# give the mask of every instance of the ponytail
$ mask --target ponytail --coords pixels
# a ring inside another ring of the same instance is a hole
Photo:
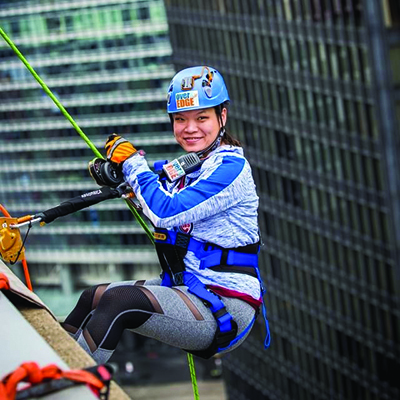
[[[224,133],[221,140],[223,144],[226,144],[237,147],[242,147],[242,146],[239,140],[232,136],[228,130],[224,126]],[[223,125],[222,120],[222,111],[224,108],[228,109],[229,101],[227,101],[215,107],[215,112],[221,123],[221,125]]]
[[[225,128],[225,132],[222,138],[222,142],[225,144],[226,144],[237,147],[242,147],[242,146],[239,140],[233,137]]]

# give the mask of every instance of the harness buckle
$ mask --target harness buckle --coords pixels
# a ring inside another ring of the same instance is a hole
[[[223,307],[214,312],[211,307],[211,309],[212,313],[217,322],[218,325],[221,332],[224,333],[228,332],[232,330],[232,323],[233,319],[231,315],[227,311],[225,306],[223,306]]]
[[[173,274],[172,275],[172,279],[174,283],[175,286],[180,286],[184,284],[184,277],[183,272],[178,272]]]
[[[221,349],[224,349],[230,345],[232,341],[236,338],[238,329],[236,322],[232,319],[232,326],[230,330],[226,332],[221,332],[221,330],[218,330],[215,336],[216,343],[218,348],[218,351],[221,351]]]

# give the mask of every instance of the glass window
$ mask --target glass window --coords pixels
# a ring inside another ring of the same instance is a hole
[[[266,110],[273,110],[273,108],[271,100],[270,85],[266,82],[262,82],[261,87],[262,90],[263,104]]]
[[[298,109],[299,115],[298,115],[301,120],[306,121],[308,120],[307,116],[306,99],[306,91],[299,89],[296,88],[295,91],[296,97],[296,101]]]
[[[309,89],[305,91],[306,95],[306,103],[308,114],[308,121],[316,123],[317,121],[317,117],[316,106],[314,102],[314,97],[310,87]]]
[[[357,152],[352,152],[351,155],[353,160],[352,162],[354,169],[354,180],[356,183],[365,185],[364,172],[363,168],[362,167],[361,158],[360,154],[356,153]]]
[[[366,182],[365,181],[366,186],[371,188],[375,188],[377,187],[374,174],[373,167],[373,163],[371,158],[363,155],[361,155],[362,168],[365,174],[365,178]]]
[[[137,9],[137,18],[140,20],[145,20],[150,19],[150,11],[148,6],[142,6]]]
[[[11,30],[11,34],[17,36],[20,34],[20,22],[17,20],[13,20],[10,22]]]
[[[299,40],[298,42],[299,46],[300,64],[302,70],[307,71],[308,71],[309,59],[306,42],[303,40]]]
[[[383,11],[384,15],[384,19],[386,27],[390,28],[394,28],[400,26],[400,3],[396,0],[383,0],[382,3]]]
[[[366,111],[365,115],[367,120],[367,126],[370,137],[374,138],[374,139],[378,138],[379,134],[378,126],[376,116],[376,108],[373,106],[369,104],[365,104]]]
[[[346,127],[349,132],[353,134],[357,132],[357,122],[354,110],[354,102],[350,100],[344,100],[344,107],[346,118]]]
[[[281,39],[280,42],[282,57],[282,62],[283,66],[287,68],[287,69],[291,69],[291,60],[289,48],[287,39]]]
[[[321,69],[321,75],[326,78],[329,76],[329,71],[328,58],[327,51],[325,43],[321,42],[318,43],[319,55],[319,61]]]
[[[270,89],[272,104],[272,110],[275,111],[279,112],[280,108],[278,91],[278,87],[276,85],[272,84],[270,85]]]
[[[341,78],[346,81],[349,81],[351,77],[351,67],[349,59],[350,56],[348,52],[348,48],[345,46],[339,46],[338,53],[339,57],[340,73]]]
[[[345,129],[346,127],[346,118],[344,100],[338,93],[334,98],[334,104],[335,114],[339,129]]]
[[[397,119],[398,126],[400,126],[400,100],[396,102],[395,107],[395,111]]]
[[[389,56],[391,67],[393,79],[393,83],[396,84],[400,84],[400,46],[396,46],[398,47],[391,47],[389,50]]]
[[[342,153],[343,157],[342,159],[344,170],[344,179],[348,180],[349,181],[354,181],[354,171],[352,163],[351,153],[348,151],[343,150]]]
[[[369,84],[371,83],[371,71],[369,63],[368,54],[368,50],[365,46],[360,46],[358,49],[359,53],[359,57],[360,67],[361,78],[364,83]]]
[[[247,46],[248,60],[255,64],[257,62],[258,56],[256,52],[255,43],[255,39],[256,35],[253,35],[249,33],[248,34],[244,34],[245,38],[244,40],[245,40],[244,46]],[[223,50],[221,48],[221,54],[223,54]]]
[[[330,44],[331,45],[327,45],[328,47],[328,53],[330,65],[330,69],[332,72],[332,77],[335,79],[339,79],[340,77],[339,58],[337,53],[338,49],[338,47]]]
[[[318,44],[311,41],[309,41],[308,43],[307,41],[309,53],[310,66],[311,68],[310,73],[315,75],[319,75],[319,66],[317,54],[317,48]]]
[[[313,17],[313,12],[311,8],[311,4],[310,0],[299,0],[298,3],[299,3],[301,8],[302,8],[303,19],[307,21],[311,20]]]
[[[291,63],[290,67],[293,72],[298,72],[300,69],[300,65],[299,60],[300,62],[299,54],[297,46],[297,42],[295,39],[291,38],[288,41],[289,51],[289,55],[291,62]]]
[[[255,56],[256,60],[260,65],[264,65],[267,61],[265,55],[262,42],[264,39],[259,32],[253,35],[253,36]]]
[[[288,100],[290,116],[295,117],[297,116],[297,104],[295,94],[295,89],[291,86],[286,89]]]
[[[359,59],[359,48],[354,45],[351,45],[349,49],[350,54],[350,58],[349,59],[351,67],[350,66],[352,73],[352,79],[356,81],[361,81],[362,77],[361,63]]]

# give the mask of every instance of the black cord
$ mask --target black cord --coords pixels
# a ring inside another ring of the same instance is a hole
[[[20,255],[23,249],[28,236],[30,230],[32,226],[32,222],[30,220],[29,225],[29,226],[24,238],[22,245],[20,249],[14,262],[11,262],[10,260],[10,264],[13,265],[17,262]]]

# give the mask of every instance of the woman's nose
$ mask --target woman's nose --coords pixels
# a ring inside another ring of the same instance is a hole
[[[185,131],[188,133],[196,132],[197,130],[197,124],[195,120],[188,120],[186,125],[185,127]]]

